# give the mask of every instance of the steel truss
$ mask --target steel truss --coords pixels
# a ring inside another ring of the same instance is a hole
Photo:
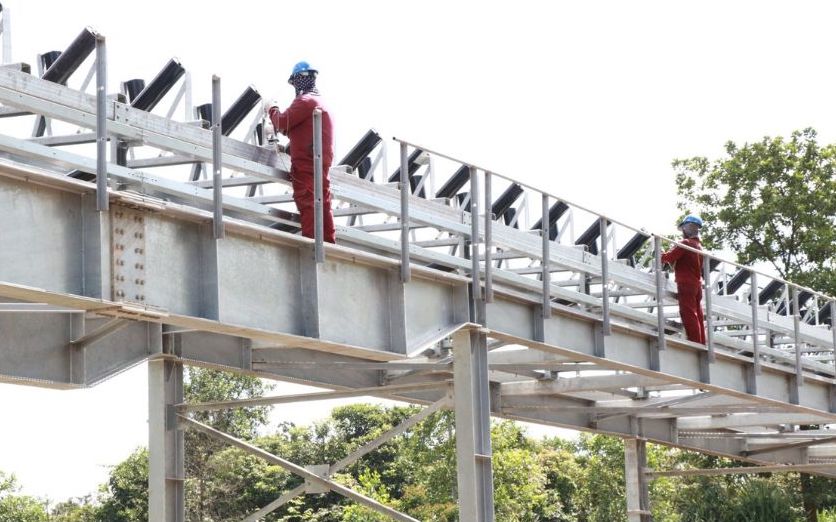
[[[258,399],[259,404],[333,396],[376,395],[456,410],[459,507],[464,520],[493,520],[490,415],[621,436],[627,441],[628,510],[635,521],[648,516],[642,446],[646,440],[731,457],[760,466],[787,465],[831,476],[836,446],[825,434],[797,427],[836,421],[835,301],[830,297],[705,253],[707,347],[682,339],[674,287],[661,268],[658,256],[669,239],[632,227],[476,165],[398,139],[400,167],[389,177],[386,143],[370,132],[330,174],[339,245],[298,237],[298,215],[289,207],[288,156],[255,140],[256,116],[241,140],[227,133],[216,97],[213,125],[193,119],[188,75],[172,63],[163,70],[184,81],[174,105],[163,117],[150,111],[175,84],[153,81],[140,93],[90,95],[17,64],[0,67],[0,100],[4,126],[0,133],[0,379],[57,388],[91,386],[135,364],[149,360],[151,511],[154,521],[183,520],[182,428],[197,429],[269,459],[308,481],[263,509],[272,509],[314,487],[330,488],[400,520],[412,520],[343,488],[328,478],[344,461],[318,471],[307,470],[193,421],[188,412],[232,404],[185,405],[182,399],[182,365],[199,365],[336,390],[306,397]],[[104,38],[95,34],[97,75],[106,75]],[[43,133],[17,132],[21,118],[35,118]],[[185,120],[173,120],[174,107],[185,99]],[[184,173],[153,170],[186,164]]]

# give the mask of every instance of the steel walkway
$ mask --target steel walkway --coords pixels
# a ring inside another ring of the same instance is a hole
[[[190,101],[185,102],[185,122],[171,118],[179,102],[190,99],[188,74],[172,60],[148,86],[126,82],[120,95],[98,98],[80,89],[64,85],[103,39],[88,29],[58,59],[33,75],[23,63],[0,67],[0,333],[0,373],[4,381],[59,388],[93,385],[141,362],[152,360],[151,451],[153,519],[178,520],[182,490],[182,436],[169,408],[180,403],[181,425],[197,429],[182,402],[182,364],[200,365],[333,389],[452,408],[457,412],[460,506],[463,520],[492,520],[489,420],[490,415],[626,437],[640,461],[645,440],[741,459],[758,465],[797,464],[824,475],[836,472],[836,440],[827,429],[799,430],[801,426],[836,423],[834,299],[706,253],[708,347],[686,341],[680,333],[674,283],[659,268],[659,254],[669,239],[630,226],[484,168],[399,139],[399,168],[389,174],[386,142],[371,130],[330,173],[339,244],[322,246],[325,262],[316,262],[317,242],[296,235],[298,219],[289,194],[289,157],[259,143],[258,93],[250,88],[224,115],[222,146],[213,148],[213,129],[203,120],[213,107],[204,105],[194,118]],[[97,117],[105,119],[110,161],[98,164],[96,148]],[[180,83],[180,91],[167,115],[151,112]],[[214,159],[223,165],[222,193],[208,174]],[[222,207],[224,239],[213,237],[213,220]],[[308,486],[337,487],[314,472]],[[99,168],[107,169],[107,193],[96,182]],[[630,516],[642,521],[648,506],[635,504]],[[232,131],[250,115],[250,127],[237,138]],[[636,468],[637,485],[646,481],[642,468]],[[57,62],[65,74],[50,74]],[[97,211],[104,197],[109,210]]]

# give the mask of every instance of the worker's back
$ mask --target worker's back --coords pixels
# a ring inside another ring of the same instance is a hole
[[[702,278],[702,256],[695,252],[688,250],[677,245],[670,251],[663,254],[662,259],[662,263],[672,264],[675,268],[676,280],[678,284],[694,284],[699,285]],[[701,243],[698,237],[682,239],[681,243],[693,249],[701,250]]]
[[[297,170],[313,172],[313,110],[319,108],[322,112],[323,169],[327,169],[332,164],[334,151],[333,142],[333,126],[331,117],[320,96],[306,92],[296,97],[288,109],[284,113],[272,112],[271,115],[275,129],[287,135],[290,140],[289,151],[293,167]]]

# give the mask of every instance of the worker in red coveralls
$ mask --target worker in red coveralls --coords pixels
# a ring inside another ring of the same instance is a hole
[[[673,265],[677,284],[680,315],[688,340],[702,344],[706,343],[703,312],[701,307],[702,293],[702,255],[677,246],[661,255],[662,263]],[[694,215],[687,215],[679,225],[684,237],[681,243],[695,249],[701,250],[699,231],[703,224],[702,218]]]
[[[314,238],[314,162],[313,139],[313,110],[319,108],[322,112],[322,132],[323,206],[323,223],[324,241],[335,244],[335,230],[331,205],[330,181],[328,173],[333,160],[333,145],[332,120],[327,108],[323,104],[316,86],[317,70],[313,69],[308,62],[302,61],[296,64],[287,82],[295,88],[296,97],[287,110],[283,112],[274,104],[269,104],[265,109],[276,131],[286,135],[290,141],[288,149],[291,160],[291,178],[293,190],[293,197],[300,214],[302,233],[307,238]]]

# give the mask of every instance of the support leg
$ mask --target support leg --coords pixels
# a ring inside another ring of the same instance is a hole
[[[485,335],[474,331],[470,332],[464,331],[453,336],[454,364],[454,402],[455,406],[458,482],[458,496],[460,519],[477,522],[494,522],[493,488],[490,434],[490,399],[487,363],[487,345]]]
[[[625,472],[628,522],[651,522],[647,479],[644,473],[646,466],[646,441],[637,438],[624,439],[625,461]]]
[[[163,360],[152,360],[148,362],[149,390],[149,520],[164,522],[185,522],[184,483],[184,438],[183,431],[177,429],[177,424],[174,405],[183,402],[183,368],[181,364]]]

